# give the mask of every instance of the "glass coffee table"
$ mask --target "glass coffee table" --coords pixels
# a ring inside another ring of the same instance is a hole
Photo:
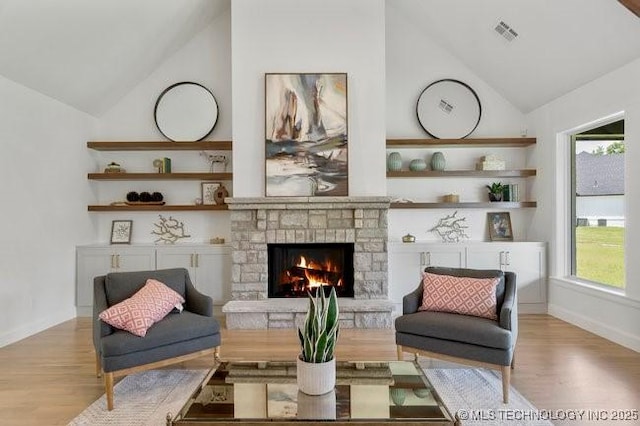
[[[458,425],[459,421],[452,416],[418,365],[411,361],[369,362],[342,361],[336,363],[336,386],[334,391],[320,396],[310,396],[298,391],[296,380],[296,362],[269,361],[265,362],[222,362],[210,371],[177,415],[167,414],[167,426],[194,426],[232,424],[258,425],[262,424],[279,425],[328,423],[342,425],[355,423],[377,425]]]

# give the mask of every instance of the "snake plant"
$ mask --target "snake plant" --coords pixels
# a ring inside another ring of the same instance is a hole
[[[301,359],[306,362],[313,363],[324,363],[332,360],[334,356],[334,351],[339,332],[339,310],[335,288],[332,288],[329,297],[326,297],[322,287],[318,288],[315,297],[309,292],[309,307],[307,312],[303,329],[298,329],[298,334],[301,346]]]

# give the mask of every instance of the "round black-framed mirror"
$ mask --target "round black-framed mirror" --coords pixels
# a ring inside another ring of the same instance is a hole
[[[482,108],[480,100],[475,91],[468,85],[461,81],[453,79],[442,79],[429,84],[419,95],[416,107],[416,114],[421,127],[432,137],[438,139],[458,139],[467,137],[478,127],[482,113]]]
[[[202,140],[212,132],[217,122],[219,110],[217,101],[211,91],[199,83],[186,81],[173,84],[165,89],[157,98],[154,109],[154,120],[159,131],[169,140],[179,142],[192,142]]]

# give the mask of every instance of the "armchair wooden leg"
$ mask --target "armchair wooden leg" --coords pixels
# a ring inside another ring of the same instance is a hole
[[[102,377],[102,369],[101,365],[100,354],[96,353],[96,375],[98,378]]]
[[[501,369],[502,377],[503,397],[503,401],[506,405],[509,401],[510,376],[511,371],[511,367],[509,366],[502,366]]]
[[[512,357],[511,365],[511,369],[514,370],[515,368],[515,353]]]
[[[221,362],[220,352],[220,348],[219,346],[215,348],[214,355],[214,361],[219,363],[220,362]]]
[[[113,410],[114,405],[113,402],[114,397],[113,390],[114,382],[113,384],[114,379],[112,371],[104,374],[105,386],[105,390],[107,402],[107,408],[109,411]]]
[[[403,352],[403,347],[401,345],[397,345],[397,358],[400,362],[401,361],[404,359]]]

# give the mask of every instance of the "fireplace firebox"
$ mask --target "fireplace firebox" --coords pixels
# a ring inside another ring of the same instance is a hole
[[[350,243],[304,243],[302,244],[268,244],[268,298],[286,298],[307,297],[308,292],[314,293],[322,285],[327,295],[334,286],[338,297],[354,297],[354,270],[353,263],[354,245]]]

